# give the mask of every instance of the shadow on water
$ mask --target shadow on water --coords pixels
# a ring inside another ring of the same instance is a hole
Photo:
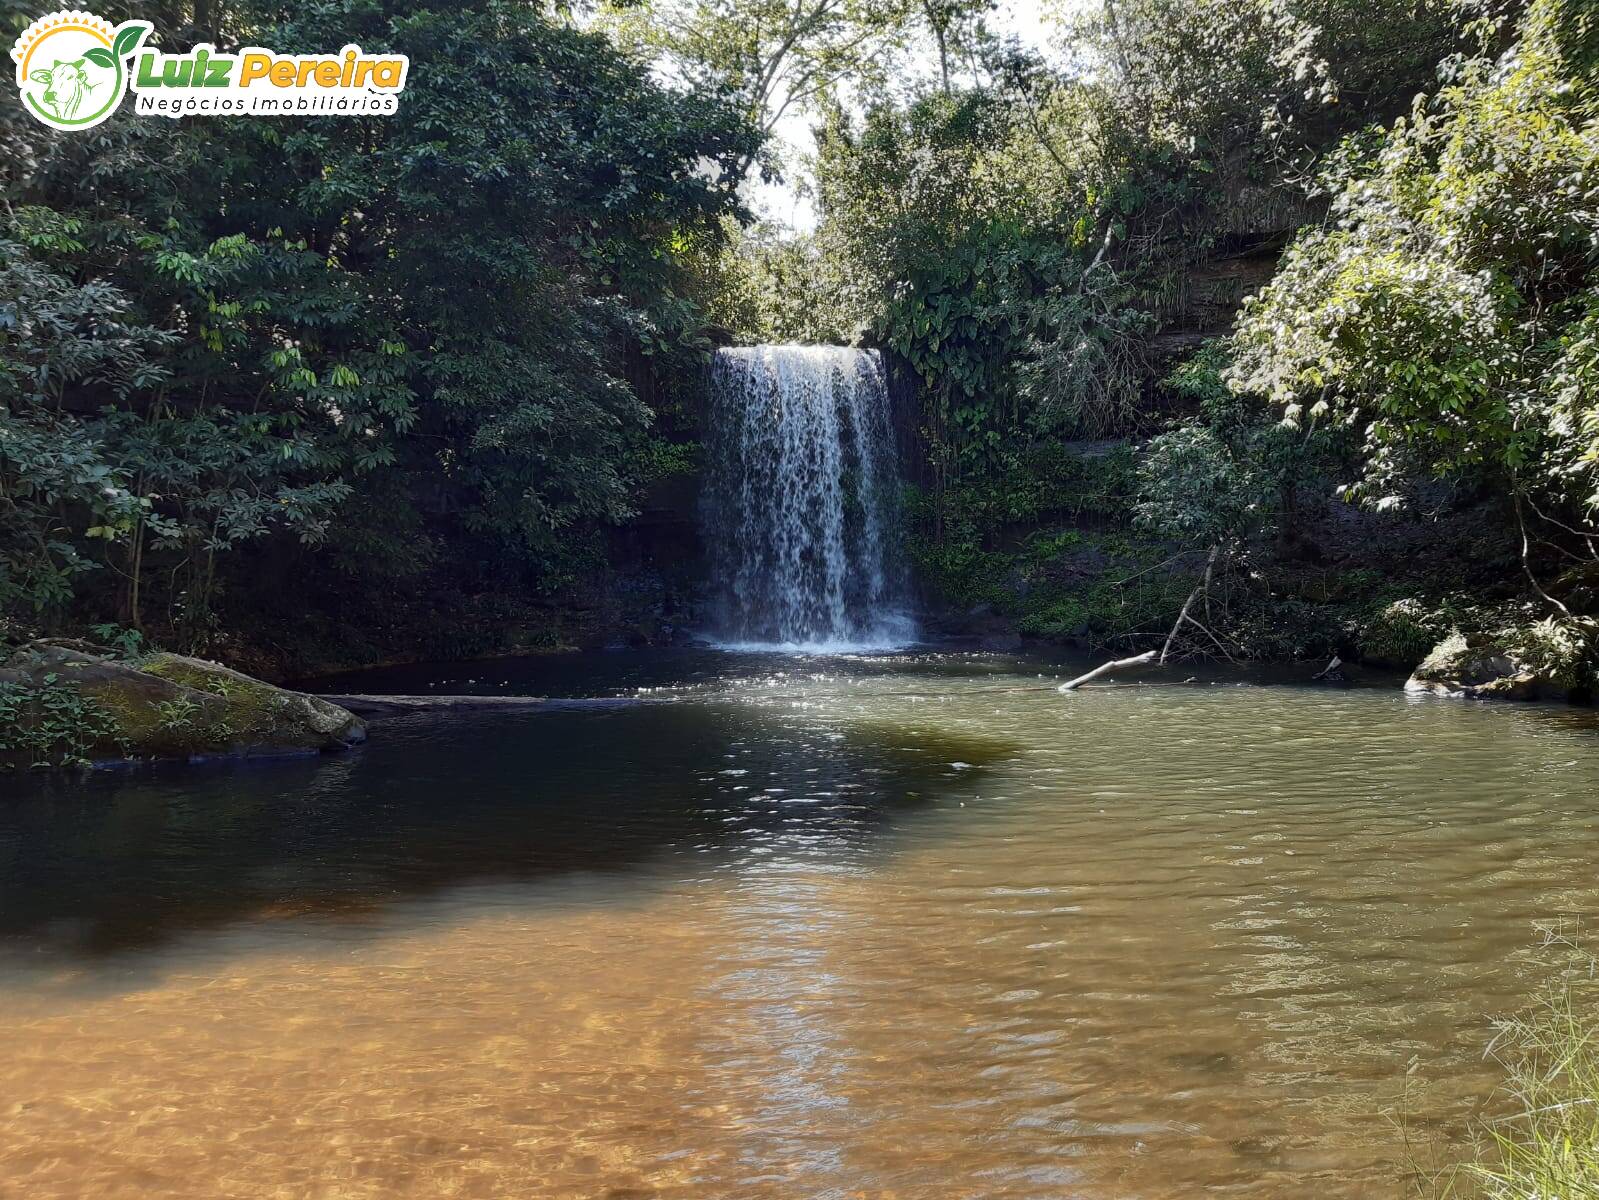
[[[0,807],[0,953],[69,960],[153,948],[188,932],[265,915],[304,913],[364,914],[464,884],[531,881],[577,871],[612,877],[619,897],[643,883],[648,865],[693,878],[763,846],[834,858],[877,852],[876,837],[903,814],[970,787],[977,768],[1012,752],[1005,742],[966,738],[946,747],[927,735],[776,720],[749,705],[677,703],[606,712],[416,717],[385,722],[379,739],[360,752],[316,759],[168,769],[82,780],[29,780]]]

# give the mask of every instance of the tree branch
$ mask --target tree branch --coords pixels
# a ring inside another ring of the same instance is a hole
[[[1220,551],[1220,544],[1211,547],[1201,578],[1184,603],[1159,655],[1159,663],[1164,666],[1169,656],[1171,648],[1182,625],[1191,620],[1189,613],[1196,599],[1202,594],[1207,593],[1212,579],[1214,566]]]
[[[1095,679],[1118,670],[1154,662],[1159,652],[1152,650],[1136,656],[1109,662],[1059,686],[1058,692],[1070,692]]]
[[[1185,623],[1192,624],[1212,639],[1230,662],[1232,658],[1213,634],[1189,614],[1197,598],[1207,594],[1213,577],[1214,566],[1222,549],[1219,544],[1211,548],[1201,577],[1184,603],[1160,651],[1152,650],[1139,655],[1106,663],[1059,686],[1058,691],[1064,693],[1074,691],[1091,681],[1115,671],[1156,662],[1164,667],[1179,631]]]
[[[1524,515],[1522,496],[1519,487],[1513,485],[1512,492],[1513,505],[1521,535],[1521,551],[1520,556],[1523,569],[1534,591],[1544,600],[1567,618],[1574,619],[1574,615],[1566,605],[1549,594],[1542,586],[1532,569],[1530,558],[1530,539]]]

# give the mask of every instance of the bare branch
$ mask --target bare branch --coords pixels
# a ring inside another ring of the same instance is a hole
[[[1211,548],[1201,578],[1184,603],[1159,655],[1159,661],[1163,666],[1167,662],[1172,646],[1181,627],[1187,621],[1191,621],[1190,611],[1196,599],[1208,591],[1212,579],[1214,566],[1220,551],[1220,544]]]
[[[1059,686],[1058,692],[1070,692],[1097,678],[1115,671],[1149,663],[1155,661],[1158,652],[1152,650],[1136,656],[1109,662]]]

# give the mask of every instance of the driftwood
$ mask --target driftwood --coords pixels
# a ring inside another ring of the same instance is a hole
[[[1147,664],[1156,660],[1159,652],[1152,650],[1143,654],[1129,658],[1108,662],[1082,675],[1059,686],[1059,692],[1070,692],[1099,677],[1121,669]]]
[[[422,712],[442,713],[476,711],[544,711],[603,710],[634,706],[642,702],[632,698],[598,698],[556,699],[522,696],[424,695],[324,695],[319,697],[362,717],[392,716]]]
[[[1095,679],[1122,669],[1158,662],[1162,667],[1166,664],[1176,637],[1185,623],[1192,624],[1214,640],[1214,635],[1189,614],[1198,598],[1208,593],[1220,549],[1218,545],[1211,548],[1200,578],[1184,603],[1159,652],[1152,650],[1136,656],[1108,662],[1059,686],[1058,692],[1070,692]]]

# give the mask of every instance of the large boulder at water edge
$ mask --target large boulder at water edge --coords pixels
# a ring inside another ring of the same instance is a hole
[[[137,664],[117,660],[109,653],[86,643],[44,641],[25,645],[0,666],[0,762],[15,766],[150,759],[200,760],[215,757],[316,752],[344,748],[366,739],[365,722],[342,708],[313,696],[281,689],[210,661],[161,653]]]
[[[1570,690],[1502,639],[1483,634],[1466,635],[1457,632],[1439,643],[1415,670],[1405,685],[1406,691],[1469,698],[1513,700],[1564,699]]]

